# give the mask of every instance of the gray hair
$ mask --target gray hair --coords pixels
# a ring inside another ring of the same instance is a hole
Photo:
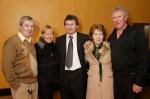
[[[119,11],[122,11],[126,17],[127,15],[128,17],[128,11],[124,8],[120,6],[116,6],[118,7],[114,7],[112,10],[112,13]]]
[[[22,26],[23,22],[26,21],[33,21],[33,18],[30,16],[22,16],[21,18],[20,16],[19,25]]]

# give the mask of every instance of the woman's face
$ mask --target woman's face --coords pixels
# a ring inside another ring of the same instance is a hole
[[[52,29],[46,29],[44,34],[42,34],[42,36],[45,42],[50,43],[54,40],[54,36],[53,31]]]
[[[102,43],[104,36],[103,38],[103,34],[102,31],[101,31],[97,29],[96,29],[93,34],[92,37],[93,40],[96,45],[98,45]]]

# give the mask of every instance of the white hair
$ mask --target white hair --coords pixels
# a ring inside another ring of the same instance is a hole
[[[117,6],[112,9],[112,13],[119,11],[122,11],[126,17],[127,15],[128,17],[128,11],[124,8],[120,6]]]

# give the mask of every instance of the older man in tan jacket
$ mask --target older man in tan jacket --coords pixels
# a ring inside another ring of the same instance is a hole
[[[6,79],[10,85],[12,95],[14,99],[37,99],[38,86],[37,85],[37,68],[36,53],[34,47],[34,46],[31,41],[31,37],[33,33],[34,27],[34,21],[32,17],[28,16],[24,16],[20,18],[19,25],[19,33],[7,39],[3,47],[3,53],[2,68],[4,75]]]

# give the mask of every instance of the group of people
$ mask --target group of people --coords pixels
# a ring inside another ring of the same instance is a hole
[[[124,8],[120,7],[115,7],[112,11],[112,20],[115,27],[111,35],[110,35],[106,41],[106,33],[103,24],[93,24],[91,27],[88,35],[78,32],[79,23],[77,17],[74,15],[66,15],[64,22],[64,26],[66,30],[65,34],[59,37],[57,37],[54,43],[54,32],[53,28],[49,25],[47,25],[42,29],[40,38],[36,44],[32,43],[31,39],[34,29],[34,21],[32,17],[28,16],[24,16],[20,18],[19,23],[19,33],[13,36],[6,40],[3,47],[3,53],[2,68],[4,75],[6,79],[10,85],[12,95],[14,99],[37,99],[39,95],[39,99],[53,99],[53,83],[59,83],[60,87],[60,91],[61,99],[138,99],[138,94],[141,92],[144,85],[145,77],[149,65],[148,62],[148,51],[147,44],[144,33],[138,32],[137,30],[127,23],[128,16],[128,12]]]

